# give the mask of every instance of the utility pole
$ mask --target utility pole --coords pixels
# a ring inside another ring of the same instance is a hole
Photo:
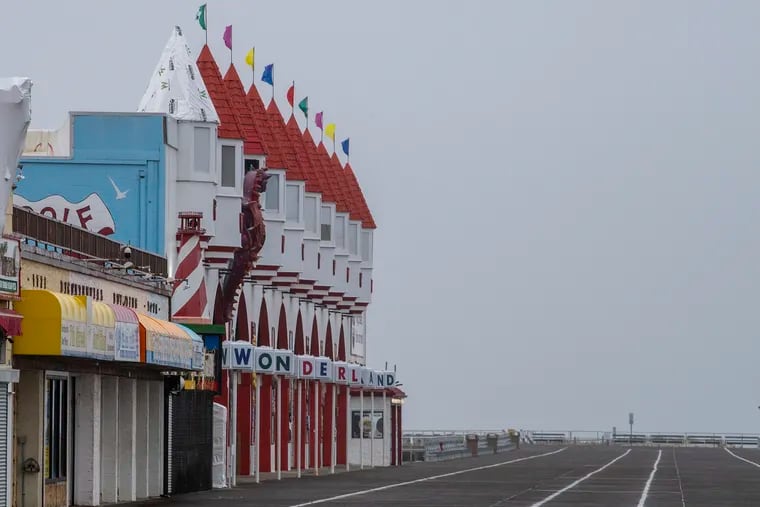
[[[629,434],[629,446],[632,446],[632,429],[634,422],[634,413],[630,411],[629,416],[629,425],[630,429]]]

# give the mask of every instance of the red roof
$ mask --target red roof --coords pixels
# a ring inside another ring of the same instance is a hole
[[[350,163],[347,163],[344,170],[351,189],[354,204],[359,211],[364,228],[369,229],[376,229],[377,227],[374,220],[360,186],[357,178],[351,167]]]
[[[232,107],[227,96],[227,92],[221,76],[221,74],[208,46],[204,45],[197,60],[198,67],[220,121],[218,128],[218,138],[243,140],[244,136],[241,133],[234,115]]]
[[[273,136],[278,143],[282,151],[284,157],[285,167],[281,167],[286,170],[286,179],[290,180],[305,181],[306,177],[303,169],[298,161],[294,147],[290,141],[287,134],[284,121],[275,100],[271,100],[266,110],[266,112],[269,118]]]
[[[350,219],[357,220],[356,212],[353,208],[350,197],[346,191],[344,174],[342,168],[334,165],[331,160],[329,155],[323,143],[321,141],[316,149],[320,158],[325,176],[329,182],[335,197],[336,203],[336,209],[342,212],[348,212],[350,215]]]
[[[322,189],[317,168],[313,160],[309,155],[307,146],[302,133],[294,116],[292,114],[286,125],[286,132],[290,143],[294,148],[297,160],[301,166],[306,177],[305,191],[309,192],[320,193]]]
[[[255,86],[251,85],[246,98],[256,127],[261,135],[267,151],[267,167],[276,168],[285,168],[285,160],[280,143],[274,133],[272,127],[270,119],[262,100]]]
[[[266,144],[263,140],[256,127],[251,110],[247,103],[243,86],[239,76],[233,64],[229,68],[224,78],[224,82],[227,92],[228,101],[232,107],[233,114],[237,124],[244,137],[244,153],[251,155],[265,155],[267,150],[265,149]]]

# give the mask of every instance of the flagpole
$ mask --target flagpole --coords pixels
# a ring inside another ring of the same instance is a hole
[[[293,100],[291,104],[291,116],[294,116],[294,112],[295,94],[295,82],[293,79],[292,83],[293,89]]]
[[[206,28],[205,31],[205,44],[208,45],[208,3],[205,4],[205,13],[204,11],[205,17]]]

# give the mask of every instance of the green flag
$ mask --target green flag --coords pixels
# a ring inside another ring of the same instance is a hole
[[[308,97],[306,97],[301,101],[300,101],[298,105],[299,109],[303,112],[306,117],[308,118]]]
[[[207,4],[204,4],[199,7],[196,17],[202,29],[205,30],[207,29],[206,18],[206,12]]]

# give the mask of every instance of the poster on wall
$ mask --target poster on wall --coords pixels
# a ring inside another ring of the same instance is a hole
[[[19,241],[14,239],[4,238],[0,238],[0,294],[18,296],[20,291],[19,289],[20,271],[20,254]]]
[[[352,413],[352,438],[358,439],[363,438],[383,439],[383,410],[378,410],[373,411],[369,410],[364,411],[364,416],[360,418],[360,411],[355,409]],[[360,427],[364,435],[360,436]]]

